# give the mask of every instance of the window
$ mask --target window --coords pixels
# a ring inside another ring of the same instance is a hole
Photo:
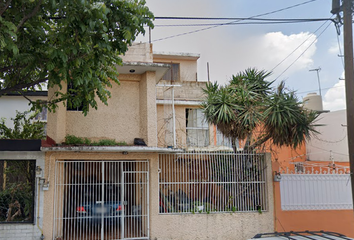
[[[259,212],[268,210],[267,197],[265,154],[240,154],[215,152],[211,153],[206,153],[196,152],[194,153],[168,154],[159,154],[159,210],[160,214],[192,213],[212,213],[235,212]]]
[[[67,110],[70,111],[82,111],[83,107],[83,101],[79,99],[71,99],[67,100]],[[71,96],[76,96],[77,94],[77,88],[74,87],[72,83],[68,83],[67,90],[70,95],[71,93]]]
[[[35,160],[1,160],[0,163],[0,223],[6,222],[27,223],[33,223],[34,219],[34,201],[35,179]]]
[[[200,147],[205,147],[209,145],[209,126],[207,122],[205,121],[204,116],[201,109],[186,109],[186,128],[187,142],[187,146]]]
[[[37,116],[36,114],[35,120],[40,121],[47,122],[47,109],[48,108],[44,107],[42,109],[38,114]]]
[[[171,63],[170,66],[171,64],[171,69],[168,70],[162,78],[163,80],[174,81],[178,81],[179,79],[179,64],[177,63]]]
[[[226,137],[216,128],[215,127],[216,133],[216,145],[219,146],[223,146],[231,148],[233,147],[232,144],[231,138]],[[238,149],[238,141],[235,143],[237,144],[236,146]]]

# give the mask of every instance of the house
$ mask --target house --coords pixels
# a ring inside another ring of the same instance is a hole
[[[25,223],[14,223],[0,224],[1,234],[0,239],[39,239],[42,235],[46,239],[232,239],[247,239],[260,232],[271,232],[274,228],[272,180],[270,154],[236,154],[230,151],[229,141],[219,134],[216,128],[205,123],[201,112],[198,108],[203,96],[202,88],[206,82],[199,82],[197,76],[197,54],[166,53],[153,53],[151,44],[139,43],[132,46],[123,58],[124,66],[118,66],[120,85],[114,85],[111,90],[112,96],[108,101],[108,107],[100,103],[96,112],[92,110],[85,116],[77,109],[68,109],[61,104],[55,112],[48,113],[47,122],[47,132],[51,146],[42,147],[40,152],[0,152],[0,159],[4,161],[34,160],[37,167],[32,179],[35,191],[32,221]],[[122,143],[120,146],[76,146],[63,144],[67,135],[85,138],[95,141],[107,139]],[[48,89],[48,98],[52,97],[56,89]]]
[[[346,110],[331,112],[326,111],[320,115],[319,120],[315,123],[321,125],[316,128],[320,134],[311,138],[301,148],[296,151],[279,151],[278,160],[273,162],[274,183],[275,205],[275,230],[279,231],[322,230],[338,232],[354,238],[354,223],[353,208],[351,190],[346,122]],[[313,98],[317,101],[321,97],[315,94],[311,94],[307,97]],[[309,105],[314,105],[311,101]]]

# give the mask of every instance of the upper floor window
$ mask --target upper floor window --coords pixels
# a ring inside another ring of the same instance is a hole
[[[81,100],[81,104],[79,106],[75,106],[75,104],[73,100],[68,99],[67,102],[67,110],[70,111],[82,111],[83,107],[83,103]],[[68,93],[69,93],[73,96],[77,96],[76,89],[73,85],[72,83],[68,83],[67,89]]]
[[[162,78],[162,80],[174,81],[178,81],[179,79],[179,70],[180,68],[178,63],[171,63],[170,66],[171,64],[171,69],[168,70]]]
[[[205,120],[204,115],[201,109],[193,109],[187,108],[186,111],[186,126],[187,142],[187,146],[201,147],[205,147],[209,145],[209,125]]]

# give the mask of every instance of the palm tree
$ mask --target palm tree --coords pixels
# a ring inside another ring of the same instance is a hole
[[[281,82],[276,90],[272,90],[270,86],[274,82],[268,82],[264,80],[271,74],[265,71],[259,71],[255,69],[248,69],[235,75],[226,86],[219,86],[218,83],[209,83],[204,91],[207,97],[201,106],[208,122],[215,125],[225,136],[231,138],[234,146],[236,139],[242,139],[246,140],[246,148],[250,150],[263,146],[265,142],[270,141],[271,144],[278,146],[288,146],[296,148],[302,144],[312,133],[316,133],[314,122],[318,116],[317,112],[304,109],[301,101],[298,100],[294,92],[286,90],[284,82]]]

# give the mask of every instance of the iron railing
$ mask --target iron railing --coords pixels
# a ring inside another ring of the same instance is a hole
[[[159,197],[159,214],[194,213],[241,212],[259,212],[268,210],[266,183],[266,163],[264,154],[241,154],[217,152],[199,152],[195,153],[167,154],[160,154],[159,159],[159,188],[160,192]]]

